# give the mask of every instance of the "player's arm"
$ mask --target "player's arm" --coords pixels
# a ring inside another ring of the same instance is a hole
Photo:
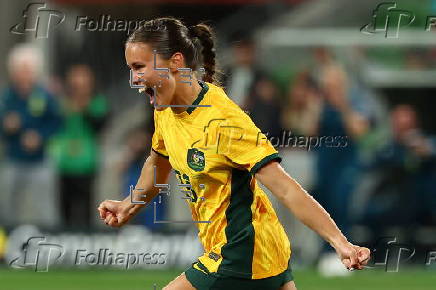
[[[255,178],[264,185],[303,223],[319,234],[323,238],[335,249],[344,265],[348,268],[361,269],[366,265],[370,255],[369,249],[356,246],[350,243],[337,226],[325,209],[310,195],[291,177],[287,174],[278,162],[274,161],[267,164],[257,171]]]
[[[122,201],[106,200],[100,204],[99,209],[100,216],[108,225],[116,227],[122,226],[129,221],[131,217],[135,215],[138,211],[152,200],[159,192],[159,188],[154,186],[154,184],[166,184],[168,180],[169,174],[172,168],[167,158],[163,157],[151,150],[150,154],[144,164],[140,176],[133,192]],[[156,182],[155,180],[155,166],[156,168]]]
[[[167,184],[168,180],[169,174],[172,168],[167,158],[161,156],[152,150],[151,149],[150,154],[146,160],[142,169],[141,174],[135,187],[132,193],[132,196],[128,196],[123,202],[127,208],[135,213],[139,211],[143,207],[151,201],[159,192],[160,187],[155,187],[155,183],[158,184]],[[154,167],[156,167],[156,181],[154,180],[155,176],[155,171]],[[145,204],[136,203],[137,201],[145,202]],[[136,202],[132,204],[132,200]]]

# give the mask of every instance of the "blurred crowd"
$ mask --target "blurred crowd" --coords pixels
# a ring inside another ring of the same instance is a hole
[[[325,141],[309,151],[315,158],[313,173],[316,181],[312,188],[306,188],[327,210],[344,233],[348,235],[354,225],[365,226],[376,235],[381,234],[386,226],[436,225],[436,138],[421,129],[420,119],[414,107],[406,103],[389,106],[381,119],[375,112],[382,106],[372,90],[350,72],[325,48],[313,48],[311,65],[299,71],[291,78],[285,91],[279,87],[271,76],[257,63],[255,43],[249,37],[233,43],[231,63],[226,67],[222,83],[230,98],[242,108],[268,138],[280,138],[283,134],[304,137],[315,136]],[[101,135],[107,128],[108,121],[118,113],[111,108],[108,98],[97,90],[93,68],[83,62],[71,65],[57,88],[44,85],[39,78],[41,67],[41,57],[34,48],[24,45],[20,45],[11,50],[8,60],[10,83],[0,94],[0,128],[2,151],[0,191],[0,225],[13,226],[24,223],[30,223],[48,227],[61,227],[65,229],[89,229],[93,227],[96,202],[95,190],[96,175],[101,169],[102,160],[111,157],[103,154],[101,148]],[[151,120],[147,120],[141,124],[129,127],[123,139],[125,149],[115,169],[122,182],[121,199],[129,193],[129,186],[135,185],[150,149],[150,140],[152,135]],[[153,223],[153,210],[147,207],[133,222],[158,230],[160,225]],[[279,146],[278,150],[308,151],[304,142],[299,145],[291,142],[286,146]],[[341,146],[332,146],[337,136],[347,141]],[[159,219],[165,219],[166,209],[159,212]]]
[[[3,152],[1,192],[2,204],[1,214],[2,224],[10,226],[25,223],[30,223],[50,227],[65,226],[89,227],[91,223],[90,211],[95,173],[98,169],[99,153],[98,136],[103,127],[108,116],[108,105],[105,97],[94,90],[94,81],[92,69],[84,64],[77,64],[69,67],[65,81],[63,96],[55,96],[50,88],[43,85],[38,77],[41,73],[42,59],[35,48],[25,45],[19,45],[12,50],[9,56],[10,85],[2,91],[0,114]]]
[[[264,72],[256,64],[256,47],[251,40],[238,41],[234,48],[235,60],[225,83],[230,97],[237,96],[234,100],[248,113],[259,128],[265,133],[274,145],[273,137],[287,136],[304,137],[315,136],[320,139],[333,141],[322,143],[310,148],[315,160],[313,168],[315,183],[308,191],[323,205],[344,233],[348,235],[355,224],[367,227],[375,237],[380,237],[389,227],[398,226],[408,229],[420,226],[434,226],[436,222],[436,136],[423,131],[416,109],[409,103],[394,104],[386,106],[379,95],[337,60],[329,49],[322,47],[312,47],[312,59],[309,65],[300,70],[290,80],[286,90],[282,91],[271,76]],[[288,142],[279,144],[278,150],[309,150],[307,142],[298,143]],[[342,137],[347,141],[345,146],[334,146],[334,139]]]

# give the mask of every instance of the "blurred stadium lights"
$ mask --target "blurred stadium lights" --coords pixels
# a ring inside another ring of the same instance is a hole
[[[368,35],[361,33],[357,28],[278,28],[267,32],[263,29],[257,32],[258,38],[263,46],[271,48],[282,46],[288,47],[305,46],[352,46],[356,45],[365,46],[431,46],[436,45],[436,39],[433,34],[422,29],[401,29],[399,37],[395,39],[385,37],[383,33]]]
[[[128,1],[122,0],[54,0],[45,2],[53,4],[58,4],[59,6],[66,5],[82,6],[89,5],[107,4],[109,6],[141,5],[155,8],[161,6],[177,5],[181,8],[188,7],[192,8],[192,5],[197,5],[196,9],[203,9],[207,10],[207,6],[226,6],[230,8],[246,8],[252,6],[262,7],[262,10],[267,10],[269,6],[274,6],[287,5],[287,7],[292,7],[305,2],[309,2],[313,0],[205,0],[145,0],[132,0]],[[227,13],[228,16],[234,16],[236,11],[231,12],[233,13]],[[239,23],[240,27],[247,25]],[[195,17],[195,15],[190,15],[191,17]]]
[[[318,47],[330,47],[344,63],[348,64],[351,69],[359,71],[363,79],[373,87],[435,87],[436,68],[429,63],[425,69],[405,67],[392,67],[382,58],[375,59],[372,51],[391,50],[392,55],[399,54],[407,55],[412,50],[430,50],[436,43],[436,39],[432,31],[426,31],[426,19],[434,13],[430,7],[430,1],[415,2],[409,1],[380,1],[374,0],[362,1],[332,0],[318,0],[314,1],[305,1],[275,18],[254,33],[261,56],[260,58],[264,65],[271,71],[278,70],[286,65],[294,67],[301,65],[306,66],[300,59],[306,59],[311,48]],[[385,2],[397,3],[397,7],[411,12],[417,16],[412,26],[399,26],[398,38],[387,38],[382,30],[370,35],[361,32],[360,28],[374,20],[373,14],[378,5]],[[359,49],[371,52],[362,54],[356,53]],[[293,58],[293,62],[288,61]]]
[[[386,47],[386,49],[395,49],[412,47],[413,48],[421,48],[430,47],[436,45],[436,39],[432,33],[423,30],[413,29],[404,29],[400,31],[400,37],[395,39],[385,37],[383,33],[372,35],[363,34],[359,30],[350,28],[328,28],[322,29],[304,28],[296,29],[276,28],[278,29],[266,31],[262,30],[258,31],[256,39],[259,39],[259,47],[264,51],[269,51],[271,55],[275,55],[271,51],[282,48],[299,48],[323,46],[335,48],[341,48],[351,50],[357,47],[373,48]],[[424,86],[431,87],[435,87],[436,69],[414,71],[402,69],[389,69],[379,65],[375,66],[369,65],[363,68],[365,70],[364,75],[367,81],[374,87],[386,86],[411,87],[419,87]],[[274,60],[270,59],[269,62],[274,64]]]
[[[53,2],[61,3],[88,4],[100,4],[104,3],[115,4],[126,4],[127,1],[130,4],[136,3],[143,4],[221,4],[225,5],[242,4],[267,4],[274,1],[268,0],[206,0],[208,1],[200,0],[149,0],[145,1],[141,0],[132,0],[128,1],[122,0],[54,0]],[[280,0],[279,2],[291,3],[296,3],[306,1],[304,0]]]

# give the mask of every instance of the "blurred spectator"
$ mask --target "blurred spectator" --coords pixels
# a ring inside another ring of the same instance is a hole
[[[436,184],[436,140],[424,134],[419,126],[415,110],[410,105],[397,105],[391,112],[392,139],[383,146],[377,153],[371,166],[372,170],[376,172],[379,177],[378,182],[374,185],[362,222],[370,226],[376,236],[381,236],[384,229],[378,221],[383,220],[383,226],[387,227],[392,225],[415,226],[417,222],[430,225],[436,225],[436,198],[434,191]]]
[[[150,142],[151,140],[151,134],[142,126],[131,129],[128,133],[126,140],[126,148],[118,168],[119,172],[122,177],[123,191],[124,195],[123,198],[130,194],[130,186],[135,187],[140,176],[144,163],[150,152],[151,146]],[[154,207],[152,202],[138,213],[130,223],[131,224],[143,225],[152,230],[162,229],[162,223],[154,223]],[[166,206],[167,202],[163,202],[156,205],[156,220],[158,221],[165,220],[166,212]],[[153,202],[157,202],[156,198]]]
[[[323,69],[327,67],[329,67],[333,65],[336,65],[334,58],[331,51],[328,48],[324,47],[315,47],[313,51],[313,55],[316,65],[314,69],[313,74],[316,76],[321,77],[320,74],[321,74]]]
[[[426,49],[420,49],[414,48],[416,49],[410,49],[406,51],[405,60],[405,65],[407,70],[424,70],[428,69],[429,63],[428,58],[426,55]]]
[[[335,220],[343,232],[347,233],[349,229],[349,220],[347,213],[349,198],[353,189],[355,178],[357,177],[358,155],[356,144],[357,139],[367,132],[369,123],[369,116],[365,116],[362,112],[357,111],[357,105],[353,102],[349,93],[348,80],[343,70],[338,66],[325,67],[321,75],[321,87],[323,99],[319,121],[316,128],[318,136],[347,136],[347,146],[334,148],[335,147],[320,146],[317,150],[317,177],[318,183],[316,190],[318,197]]]
[[[244,110],[247,108],[249,99],[253,92],[254,86],[262,75],[260,69],[256,67],[255,58],[256,54],[254,41],[247,38],[236,42],[233,45],[233,49],[234,61],[231,67],[226,71],[226,79],[224,80],[224,84],[227,89],[227,92],[230,98]]]
[[[351,94],[350,83],[343,69],[339,65],[330,64],[322,67],[319,75],[321,92],[323,98],[319,121],[315,129],[318,136],[326,138],[345,137],[347,141],[346,146],[330,147],[325,143],[316,148],[316,183],[314,191],[314,196],[330,214],[345,235],[349,236],[350,225],[351,227],[349,212],[352,196],[359,174],[359,166],[357,142],[367,131],[369,127],[369,116],[359,109],[358,103],[364,101],[361,95]],[[333,253],[326,253],[321,258],[319,266],[327,264],[338,270],[338,274],[346,274],[343,268],[333,266],[339,262]],[[324,243],[324,251],[332,251],[331,247]]]
[[[282,126],[295,135],[313,136],[315,131],[315,125],[317,124],[321,107],[321,101],[319,93],[313,80],[310,76],[308,72],[303,71],[297,75],[294,81],[290,85],[286,100],[286,104],[282,112],[281,119]]]
[[[11,81],[10,86],[1,94],[0,123],[0,131],[5,149],[5,160],[3,174],[1,212],[3,221],[10,225],[25,223],[30,223],[49,227],[55,226],[58,220],[56,212],[54,193],[55,193],[54,172],[46,155],[46,146],[50,138],[57,130],[61,121],[56,100],[45,88],[38,83],[41,71],[42,59],[37,50],[29,45],[19,45],[11,50],[8,60],[8,67]]]
[[[63,103],[64,125],[54,140],[53,151],[58,163],[60,190],[60,201],[63,220],[65,226],[70,227],[89,228],[91,222],[90,213],[93,200],[93,187],[96,173],[99,165],[100,151],[98,143],[98,135],[102,130],[108,115],[108,105],[105,96],[95,92],[94,75],[88,65],[79,64],[71,67],[67,74],[67,95]]]
[[[261,77],[254,85],[253,93],[248,101],[247,109],[249,110],[249,114],[256,126],[259,127],[262,132],[266,134],[268,139],[272,137],[279,137],[281,130],[280,116],[281,112],[278,95],[278,90],[275,84],[269,79],[265,77]]]

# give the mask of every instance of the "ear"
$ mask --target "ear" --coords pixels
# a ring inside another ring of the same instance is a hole
[[[183,68],[185,67],[185,63],[183,54],[179,52],[177,52],[173,54],[169,61],[169,68],[171,72],[175,72],[178,71],[179,68]]]

